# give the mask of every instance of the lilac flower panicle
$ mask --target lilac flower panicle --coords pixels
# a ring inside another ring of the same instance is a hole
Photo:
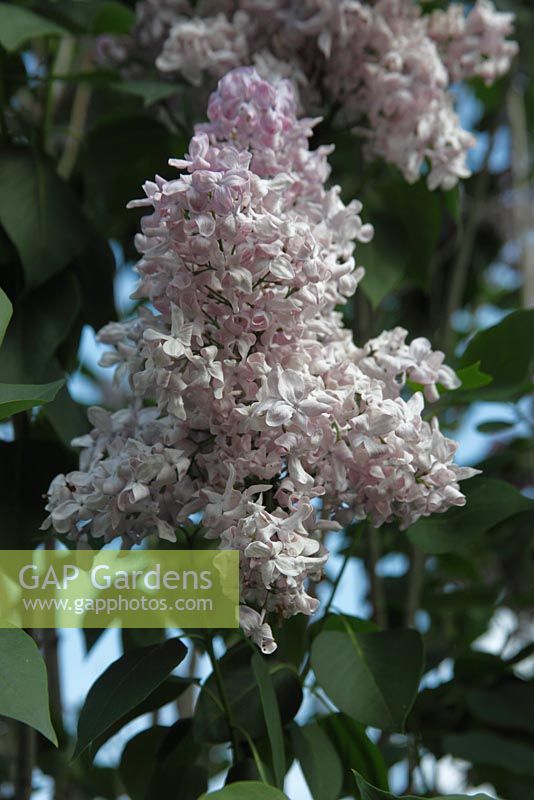
[[[177,528],[199,512],[205,537],[217,540],[220,548],[240,550],[241,627],[267,653],[276,647],[267,618],[273,611],[282,618],[315,612],[319,601],[308,592],[308,580],[320,580],[327,557],[323,535],[359,518],[378,526],[396,519],[403,530],[420,518],[466,503],[458,482],[476,472],[453,464],[456,444],[441,433],[437,420],[423,420],[424,401],[438,398],[437,384],[454,389],[460,382],[425,338],[407,342],[407,331],[397,327],[357,348],[337,309],[353,294],[364,272],[355,259],[355,239],[364,249],[374,230],[360,218],[361,204],[355,200],[344,206],[337,185],[327,189],[329,148],[308,149],[315,120],[299,119],[291,84],[283,80],[274,85],[261,78],[253,68],[238,68],[225,75],[209,102],[208,123],[198,126],[184,158],[170,160],[178,175],[168,180],[158,176],[144,185],[145,197],[129,204],[148,208],[137,237],[139,284],[133,296],[146,301],[132,319],[104,326],[99,336],[109,346],[102,363],[115,368],[115,381],[128,381],[132,402],[118,411],[90,408],[91,433],[74,441],[81,450],[79,470],[55,478],[50,485],[45,525],[83,545],[89,536],[108,541],[118,536],[128,548],[150,535],[174,542]],[[424,392],[409,393],[409,383],[422,385]]]
[[[330,3],[319,0],[307,0],[298,3],[285,0],[241,0],[231,3],[220,0],[205,0],[195,4],[165,0],[141,0],[136,4],[138,22],[130,37],[104,40],[103,47],[108,57],[119,63],[128,62],[129,51],[137,63],[141,55],[164,76],[181,76],[196,86],[207,76],[217,80],[233,67],[254,63],[263,76],[272,80],[290,77],[306,108],[338,108],[338,123],[363,136],[367,157],[380,157],[399,167],[407,181],[415,182],[426,168],[428,187],[449,189],[470,174],[466,165],[467,152],[475,143],[474,137],[462,128],[455,112],[451,84],[476,76],[490,84],[509,70],[518,45],[509,39],[513,29],[513,14],[498,12],[491,0],[476,0],[473,6],[454,2],[448,8],[423,15],[414,0],[339,0]]]

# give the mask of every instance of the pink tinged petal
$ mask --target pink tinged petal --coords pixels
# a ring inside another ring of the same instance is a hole
[[[281,401],[275,401],[268,410],[266,416],[266,422],[269,427],[279,427],[290,421],[293,415],[294,411],[293,407]]]
[[[112,429],[112,418],[110,413],[101,408],[96,406],[93,406],[88,409],[87,415],[89,420],[96,429],[104,433],[111,433]]]
[[[90,434],[86,434],[80,437],[76,437],[71,440],[71,447],[89,447],[93,444],[93,440]]]
[[[274,276],[286,280],[290,280],[294,277],[295,273],[290,261],[287,259],[280,257],[270,262],[269,267],[269,271]]]
[[[227,214],[233,209],[233,201],[230,189],[224,186],[217,186],[213,194],[213,206],[219,214]]]
[[[78,503],[71,501],[67,501],[58,505],[52,512],[51,516],[54,523],[69,519],[74,516],[76,516],[80,508]]]
[[[239,606],[239,623],[246,636],[251,636],[252,632],[260,627],[262,622],[262,616],[255,610],[246,606]]]
[[[442,365],[439,370],[438,377],[439,382],[447,389],[455,389],[461,387],[461,381],[458,377],[456,373],[449,367],[445,365]]]
[[[176,338],[181,342],[187,347],[191,346],[191,342],[193,331],[193,323],[186,323],[181,329],[177,335]]]
[[[207,238],[212,236],[215,231],[216,225],[215,220],[212,215],[206,214],[201,214],[196,217],[195,221],[199,231],[201,235]]]
[[[309,539],[304,539],[304,544],[302,552],[302,556],[311,556],[318,552],[320,548],[320,543],[316,540],[307,538]],[[339,525],[337,529],[342,529]]]
[[[288,470],[291,478],[304,486],[309,485],[313,485],[313,477],[307,473],[303,467],[298,457],[294,455],[290,455],[288,459]]]
[[[293,405],[295,405],[304,392],[305,386],[303,378],[294,370],[289,369],[280,373],[278,380],[278,389],[282,398]]]
[[[263,623],[257,631],[252,636],[253,641],[259,646],[263,654],[268,655],[273,653],[277,649],[277,645],[273,637],[271,628],[267,623]]]
[[[460,481],[468,479],[482,473],[482,471],[474,468],[468,467],[457,467],[455,470],[456,476],[456,480]]]
[[[174,529],[170,524],[165,521],[158,519],[156,523],[159,538],[173,543],[177,541],[176,533]]]
[[[356,235],[356,238],[362,243],[369,243],[373,239],[374,235],[374,229],[373,225],[369,224],[364,224],[360,229]],[[358,275],[359,280],[364,275]]]
[[[439,393],[435,385],[433,384],[424,386],[424,394],[425,398],[429,403],[436,402],[439,398]]]
[[[148,342],[161,341],[166,335],[162,332],[151,328],[147,328],[143,333],[143,339]]]
[[[163,349],[164,353],[172,358],[178,358],[184,355],[185,351],[183,344],[176,339],[173,338],[166,341],[163,345]]]
[[[150,491],[146,485],[139,483],[134,483],[129,487],[125,488],[119,495],[117,499],[117,505],[120,510],[123,511],[132,506],[140,502],[150,496]]]
[[[306,416],[313,417],[317,416],[321,414],[330,410],[331,406],[325,403],[321,402],[314,398],[309,398],[308,400],[304,400],[299,403],[299,410],[303,412]]]
[[[268,558],[271,554],[272,548],[268,544],[264,542],[257,541],[253,542],[246,547],[244,553],[248,558]]]
[[[301,571],[297,565],[294,558],[288,556],[278,555],[275,560],[275,564],[277,568],[282,574],[295,577],[299,575],[300,571]]]
[[[213,362],[209,364],[209,371],[211,376],[215,379],[221,382],[224,382],[224,374],[222,364],[219,362]]]

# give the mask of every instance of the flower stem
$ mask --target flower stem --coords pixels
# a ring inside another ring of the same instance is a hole
[[[328,600],[324,608],[323,615],[318,623],[318,632],[320,632],[324,624],[327,615],[331,607],[336,593],[342,578],[350,559],[353,555],[360,538],[355,532],[350,545],[346,553],[340,569],[333,583],[331,592]],[[310,669],[311,665],[309,653],[300,676],[303,683]]]
[[[369,526],[368,531],[368,547],[369,573],[371,584],[371,596],[373,608],[373,618],[379,627],[385,629],[388,625],[386,600],[383,582],[376,570],[377,564],[381,557],[380,534],[376,529]]]
[[[413,626],[416,612],[419,607],[424,581],[424,574],[426,562],[426,555],[418,548],[414,546],[413,551],[406,604],[406,626]]]

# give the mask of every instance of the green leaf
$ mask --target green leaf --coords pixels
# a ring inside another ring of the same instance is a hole
[[[469,686],[479,686],[481,682],[486,683],[492,683],[508,675],[510,668],[509,664],[494,654],[481,651],[469,650],[457,656],[454,666],[454,676],[456,681]]]
[[[304,726],[292,725],[290,730],[294,753],[299,762],[311,794],[314,800],[336,800],[340,793],[343,781],[343,772],[341,762],[336,751],[327,735],[317,723],[312,723]]]
[[[342,613],[330,613],[324,618],[320,619],[312,625],[311,632],[312,638],[322,631],[333,631],[366,633],[379,631],[379,627],[371,620],[356,617]]]
[[[83,321],[91,325],[97,331],[110,321],[116,319],[117,315],[114,300],[114,288],[113,283],[116,270],[116,263],[114,254],[107,239],[101,235],[95,227],[87,223],[87,235],[85,245],[74,261],[73,268],[80,283],[82,294],[82,307]]]
[[[48,691],[48,683],[45,663],[33,639],[23,631],[15,628],[0,629],[0,673],[2,677],[0,684],[0,714],[28,724],[57,746],[57,738],[50,717]]]
[[[284,623],[277,631],[277,646],[276,657],[282,662],[291,664],[298,669],[302,663],[307,651],[307,633],[309,625],[309,617],[303,614],[297,614],[292,617],[284,621]]]
[[[157,757],[157,753],[169,730],[166,726],[156,725],[137,734],[128,741],[123,751],[119,768],[119,772],[125,787],[131,800],[146,800],[146,795],[153,772]]]
[[[361,250],[361,260],[365,267],[365,274],[360,284],[361,288],[372,304],[373,308],[377,307],[385,296],[397,288],[404,276],[407,264],[407,250],[402,246],[403,240],[403,233],[397,232],[390,219],[377,217],[373,219],[375,230],[375,235],[372,241]]]
[[[90,431],[91,426],[88,420],[85,407],[79,404],[73,400],[66,385],[60,389],[53,402],[45,406],[42,411],[43,416],[47,419],[58,438],[66,447],[75,450],[75,448],[71,448],[71,443],[74,438],[81,436]]]
[[[481,423],[477,426],[477,430],[482,433],[496,433],[506,431],[511,429],[515,427],[516,423],[515,422],[505,421],[504,420],[500,421],[494,420],[496,421],[489,421]]]
[[[409,795],[398,796],[386,791],[381,790],[370,784],[357,772],[353,770],[354,775],[359,792],[362,800],[419,800],[419,798]],[[442,795],[429,798],[429,800],[491,800],[487,795],[479,793],[475,795],[459,795],[457,794],[444,796]]]
[[[288,800],[286,795],[279,790],[262,783],[253,781],[246,781],[229,784],[222,789],[202,795],[198,800]]]
[[[31,39],[49,36],[62,36],[68,33],[65,29],[55,23],[20,6],[0,2],[0,44],[9,52],[14,52],[22,45]]]
[[[0,197],[0,222],[19,253],[23,265],[26,288],[38,286],[63,269],[79,250],[84,241],[85,224],[77,202],[67,185],[56,175],[52,162],[36,152],[21,148],[10,148],[0,152],[0,183],[2,190]]]
[[[110,88],[143,98],[145,108],[146,107],[177,94],[182,91],[183,87],[178,84],[154,80],[130,80],[113,83]]]
[[[423,666],[423,649],[420,635],[414,630],[399,630],[362,633],[352,630],[345,632],[325,631],[316,638],[311,648],[311,661],[317,680],[328,696],[339,709],[357,721],[388,731],[403,731],[406,718],[415,700]]]
[[[13,308],[10,300],[0,287],[0,345],[2,344],[6,330],[13,313]]]
[[[515,679],[491,689],[472,689],[466,693],[466,702],[469,709],[476,718],[485,724],[505,729],[523,731],[534,735],[534,682]]]
[[[442,191],[441,195],[444,205],[444,206],[454,221],[458,223],[461,219],[461,203],[460,188],[458,184],[456,187],[447,191]]]
[[[454,757],[477,763],[499,767],[518,774],[527,776],[534,777],[534,747],[523,740],[514,738],[509,735],[504,735],[488,730],[471,730],[465,733],[451,734],[443,738],[443,749]]]
[[[91,27],[93,35],[98,36],[104,34],[124,35],[129,33],[135,22],[135,15],[133,11],[125,5],[115,0],[109,0],[100,4],[95,11]]]
[[[485,390],[484,397],[488,399],[509,399],[509,393],[520,388],[528,380],[534,354],[534,309],[523,309],[512,312],[496,325],[477,333],[469,343],[461,359],[461,364],[466,366],[478,361],[482,371],[491,375],[493,379],[491,387]]]
[[[286,770],[282,725],[275,691],[271,675],[265,662],[260,655],[255,653],[252,658],[251,663],[252,669],[258,685],[268,735],[271,748],[273,768],[276,786],[283,789],[284,778]]]
[[[328,736],[334,747],[345,770],[349,768],[356,770],[364,776],[366,780],[382,789],[388,790],[387,767],[380,749],[366,734],[364,725],[356,722],[342,713],[336,713],[319,718],[318,723]],[[343,795],[351,795],[353,791],[353,783],[351,774],[346,773],[343,780]]]
[[[250,665],[250,652],[248,648],[240,648],[226,654],[220,662],[223,683],[236,725],[246,731],[251,738],[257,739],[266,735],[267,731],[261,699],[258,692],[257,679]],[[220,706],[218,690],[215,679],[212,674],[205,683],[199,696],[195,710],[195,736],[199,742],[221,743],[230,740],[230,733],[225,715]],[[302,692],[299,679],[294,670],[287,665],[270,658],[267,664],[273,683],[283,726],[293,719],[299,709],[302,699]]]
[[[166,679],[169,674],[185,657],[187,649],[178,638],[172,638],[158,644],[129,651],[110,666],[98,679],[91,688],[79,716],[76,746],[73,759],[77,758],[88,746],[118,720],[138,705]]]
[[[441,206],[439,193],[429,191],[423,180],[408,186],[399,174],[388,171],[382,179],[374,183],[364,196],[364,207],[375,228],[375,236],[372,242],[361,248],[361,263],[366,267],[366,274],[360,285],[375,308],[387,293],[396,289],[404,278],[415,285],[426,289],[431,272],[431,263],[437,244],[441,226]],[[388,197],[387,212],[384,211],[384,197]]]
[[[114,723],[100,736],[94,741],[92,750],[95,755],[98,751],[107,741],[132,720],[137,718],[143,715],[157,710],[175,700],[195,682],[191,679],[171,675],[152,692],[138,705],[131,709]]]
[[[167,159],[174,153],[183,153],[187,146],[185,140],[170,133],[164,125],[155,119],[136,113],[102,123],[89,132],[85,139],[80,158],[80,163],[88,212],[99,230],[111,238],[128,239],[137,233],[139,214],[126,210],[127,203],[142,194],[141,186],[147,178],[157,174],[173,174]]]
[[[467,547],[481,535],[502,521],[518,513],[534,508],[534,501],[520,494],[511,484],[495,479],[478,477],[461,486],[467,500],[465,506],[452,508],[445,513],[418,520],[415,524],[408,528],[407,533],[411,541],[426,553],[437,554],[460,551]]]
[[[423,288],[427,287],[431,271],[431,262],[437,245],[441,227],[441,210],[439,193],[430,191],[422,179],[410,186],[402,179],[396,182],[393,197],[397,214],[404,226],[403,249],[407,251],[408,262],[406,275],[415,285]]]
[[[480,361],[460,369],[457,371],[457,375],[461,382],[461,386],[457,391],[477,389],[486,386],[492,382],[492,377],[480,371]]]
[[[71,270],[67,270],[53,278],[37,290],[26,293],[16,302],[12,322],[8,330],[0,356],[0,372],[6,381],[39,383],[60,377],[63,373],[55,357],[60,346],[69,338],[79,314],[81,303],[81,292],[78,280]]]
[[[207,787],[207,772],[205,768],[195,763],[199,754],[200,749],[191,736],[191,719],[180,719],[171,727],[156,726],[143,731],[128,742],[122,754],[119,771],[131,800],[158,800],[162,797],[172,797],[176,795],[176,787],[179,787],[180,800],[196,800]]]
[[[65,381],[61,380],[49,384],[39,385],[7,384],[0,384],[0,420],[5,419],[15,414],[52,401]]]

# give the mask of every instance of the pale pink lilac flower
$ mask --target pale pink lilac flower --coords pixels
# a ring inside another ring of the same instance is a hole
[[[494,3],[490,0],[478,0],[467,13],[462,5],[453,4],[445,10],[436,10],[429,17],[429,35],[437,43],[440,54],[453,82],[468,78],[481,77],[487,85],[491,85],[495,80],[509,70],[511,62],[518,50],[517,43],[508,39],[513,32],[514,14],[497,12]]]
[[[355,239],[365,246],[374,231],[360,217],[361,203],[342,204],[338,187],[326,188],[329,148],[309,149],[313,120],[299,120],[290,83],[268,84],[251,68],[240,68],[223,77],[209,104],[209,122],[198,127],[185,158],[170,160],[182,172],[170,181],[158,176],[145,184],[145,198],[130,205],[148,208],[135,243],[141,254],[136,297],[150,302],[130,320],[105,326],[100,339],[111,347],[104,359],[132,389],[131,406],[112,413],[96,408],[88,412],[94,430],[74,443],[82,448],[79,470],[54,479],[50,487],[45,525],[83,544],[90,537],[121,538],[127,548],[151,534],[173,541],[175,529],[200,511],[203,535],[218,540],[220,547],[240,550],[241,619],[244,630],[267,653],[276,647],[266,617],[271,611],[282,618],[314,612],[319,602],[308,593],[308,580],[320,580],[328,554],[323,543],[325,532],[338,530],[353,519],[368,519],[375,526],[396,520],[403,530],[421,517],[466,503],[457,482],[474,472],[454,465],[455,443],[443,436],[436,421],[423,421],[424,399],[410,384],[421,384],[429,401],[437,397],[437,385],[455,389],[459,380],[425,338],[406,343],[406,332],[400,327],[356,348],[337,308],[354,292],[363,273],[354,259]]]
[[[479,75],[489,85],[508,71],[518,45],[509,39],[513,25],[513,14],[498,12],[491,0],[479,0],[472,6],[452,2],[446,9],[424,14],[414,0],[340,0],[330,3],[318,0],[295,3],[288,0],[239,0],[233,3],[221,0],[176,4],[174,15],[169,0],[143,0],[136,5],[138,22],[130,38],[116,40],[115,62],[127,61],[128,47],[134,62],[142,56],[166,77],[175,78],[180,75],[195,86],[206,76],[220,78],[232,67],[254,63],[262,75],[273,82],[291,78],[306,109],[337,109],[335,124],[349,127],[364,138],[366,154],[371,158],[378,156],[399,167],[407,181],[414,182],[426,171],[429,188],[450,188],[470,174],[465,162],[468,150],[475,144],[475,138],[461,127],[449,89],[452,83]],[[226,105],[226,115],[240,114]],[[261,127],[269,139],[268,125]]]

